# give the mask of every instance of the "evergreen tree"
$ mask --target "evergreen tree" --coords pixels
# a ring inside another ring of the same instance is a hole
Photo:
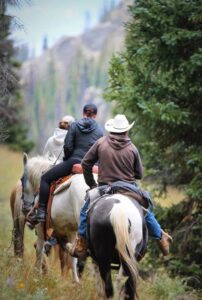
[[[7,5],[13,5],[18,4],[18,1],[9,1],[1,0],[0,3],[0,121],[1,119],[0,126],[0,141],[4,141],[12,147],[16,149],[21,149],[25,151],[29,151],[32,148],[33,144],[27,140],[27,131],[25,121],[22,115],[23,106],[21,98],[19,93],[19,89],[18,78],[16,74],[16,69],[20,66],[12,59],[14,55],[14,49],[12,40],[9,38],[12,19],[6,12]]]
[[[161,221],[175,231],[176,241],[172,249],[175,255],[170,262],[170,267],[175,274],[185,274],[192,277],[192,284],[197,286],[201,268],[200,225],[202,221],[202,190],[201,186],[202,176],[202,124],[201,120],[202,106],[202,1],[172,0],[136,0],[130,9],[132,18],[127,27],[126,51],[120,55],[114,56],[111,62],[109,86],[106,95],[107,99],[116,101],[118,109],[126,113],[136,121],[136,142],[142,152],[143,158],[148,171],[160,179],[163,184],[171,183],[186,190],[187,201],[168,210]]]

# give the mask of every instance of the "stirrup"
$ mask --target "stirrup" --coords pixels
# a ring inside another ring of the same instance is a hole
[[[46,212],[42,210],[39,214],[40,207],[37,212],[34,215],[28,214],[26,218],[27,221],[26,224],[31,230],[34,229],[34,228],[37,224],[46,222]]]

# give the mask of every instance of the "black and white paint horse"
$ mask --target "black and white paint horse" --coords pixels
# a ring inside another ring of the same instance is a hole
[[[106,299],[112,297],[114,293],[113,289],[111,271],[111,267],[113,263],[118,263],[120,267],[119,277],[122,274],[127,277],[124,286],[119,295],[119,300],[121,296],[126,299],[134,300],[138,299],[136,288],[138,273],[138,261],[146,250],[147,238],[147,229],[144,220],[144,216],[142,207],[138,203],[127,196],[120,194],[115,194],[111,195],[107,195],[103,197],[89,208],[88,219],[88,238],[90,254],[94,262],[99,275],[102,289],[99,296]]]

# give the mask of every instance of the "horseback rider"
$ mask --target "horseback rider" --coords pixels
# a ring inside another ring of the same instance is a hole
[[[114,119],[108,120],[105,125],[105,129],[109,132],[109,135],[101,138],[94,144],[84,157],[82,161],[82,165],[86,184],[93,190],[97,185],[93,177],[92,168],[95,163],[99,160],[98,182],[99,186],[108,185],[112,185],[113,183],[122,181],[123,185],[131,186],[131,190],[137,189],[136,179],[141,179],[143,175],[143,169],[141,159],[138,150],[134,144],[133,144],[128,136],[128,131],[134,124],[134,122],[130,125],[125,115],[116,115]],[[87,211],[90,200],[88,196],[80,214],[80,222],[78,230],[78,236],[74,242],[74,244],[67,244],[67,248],[72,256],[79,257],[85,257],[87,253],[86,229],[87,225]],[[168,255],[170,246],[172,239],[169,235],[162,230],[160,225],[157,221],[152,211],[148,210],[145,218],[149,233],[153,238],[157,240],[159,247],[164,255]]]
[[[52,136],[48,138],[43,151],[43,157],[49,160],[55,164],[58,163],[62,162],[62,161],[64,154],[63,150],[64,140],[67,133],[67,131],[70,126],[74,121],[73,117],[69,115],[65,115],[59,122],[58,127],[56,127]],[[23,202],[22,211],[26,216],[28,212],[29,213],[32,208],[32,204],[24,199],[23,198]]]
[[[59,163],[63,161],[64,154],[63,150],[64,140],[67,133],[67,131],[70,126],[75,120],[72,116],[68,115],[65,115],[59,122],[58,127],[56,127],[53,134],[47,141],[44,148],[43,153],[44,158],[46,158],[51,161],[55,162],[56,159],[58,164]]]
[[[48,202],[50,190],[50,186],[53,181],[56,181],[60,178],[71,174],[73,165],[79,163],[90,148],[99,138],[103,136],[102,130],[95,120],[97,113],[97,109],[96,105],[92,104],[86,104],[83,109],[83,118],[78,121],[72,123],[65,138],[64,145],[64,161],[58,164],[42,175],[40,184],[39,195],[39,207],[36,214],[27,220],[33,226],[41,222],[45,222],[46,216],[46,207]]]

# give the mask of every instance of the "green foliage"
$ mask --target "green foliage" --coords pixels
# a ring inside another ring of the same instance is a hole
[[[26,122],[24,118],[22,118],[21,112],[23,108],[22,100],[19,94],[19,86],[17,72],[18,67],[19,69],[19,64],[13,60],[14,52],[13,41],[9,38],[10,34],[10,29],[12,18],[6,14],[6,8],[8,4],[13,5],[17,4],[17,2],[7,1],[1,1],[0,8],[0,142],[4,141],[14,149],[19,150],[29,151],[33,146],[32,142],[28,141],[27,136],[28,128],[26,128]]]
[[[198,172],[190,168],[187,163],[194,154],[198,154],[195,161],[202,160],[199,151],[202,142],[201,106],[201,97],[202,93],[201,84],[201,55],[202,39],[201,24],[197,22],[198,10],[200,6],[197,1],[188,2],[184,1],[155,1],[137,1],[131,9],[134,19],[127,26],[128,33],[126,41],[127,51],[121,55],[114,57],[111,63],[109,87],[106,95],[109,100],[116,100],[123,111],[127,111],[135,117],[137,131],[144,136],[145,142],[151,141],[158,146],[150,144],[153,150],[153,168],[156,164],[155,157],[160,155],[162,168],[159,165],[159,174],[162,175],[162,169],[167,164],[171,163],[170,174],[174,183],[181,184],[189,183]],[[184,169],[182,174],[175,174],[177,168]],[[143,151],[145,145],[141,143]],[[148,154],[146,150],[145,156]]]
[[[12,121],[12,123],[11,124],[8,120],[8,127],[7,125],[8,131],[8,137],[6,140],[6,144],[12,149],[16,151],[22,150],[27,153],[29,153],[32,149],[34,147],[34,143],[26,138],[27,136],[27,126],[24,124]]]
[[[189,201],[184,201],[167,209],[157,206],[155,211],[157,219],[165,230],[169,230],[173,237],[173,242],[171,248],[171,256],[167,258],[164,262],[167,271],[169,271],[171,275],[180,276],[184,277],[184,282],[188,285],[201,290],[202,267],[201,263],[202,247],[200,236],[201,236],[202,220],[202,214],[196,210],[195,203],[189,203]],[[144,264],[144,272],[149,273],[153,270],[155,261],[155,267],[162,267],[162,259],[155,241],[150,240],[148,250],[148,255]],[[193,213],[188,213],[193,210]]]
[[[202,229],[202,215],[201,211],[198,211],[196,204],[194,201],[187,200],[175,205],[170,208],[164,209],[161,206],[157,207],[157,217],[160,222],[164,228],[168,228],[173,234],[174,241],[171,248],[171,252],[173,255],[167,263],[167,267],[170,272],[175,275],[181,275],[186,276],[186,280],[187,284],[192,286],[196,288],[201,288],[202,268],[201,260],[202,252],[202,244],[201,239]],[[153,257],[158,256],[157,252],[151,248],[151,253]]]
[[[161,276],[155,276],[151,290],[156,299],[160,300],[169,299],[167,300],[172,300],[178,298],[176,297],[185,293],[185,287],[182,282],[182,280],[176,278],[174,280],[170,278],[165,274],[161,274]]]
[[[155,274],[151,274],[151,277],[148,279],[141,280],[138,289],[141,293],[141,300],[175,300],[186,300],[184,299],[195,300],[200,299],[197,295],[194,290],[187,291],[187,288],[182,278],[177,277],[173,278],[169,277],[166,272],[161,270],[162,271],[159,271]]]
[[[153,174],[155,179],[160,179],[163,185],[170,183],[185,190],[189,201],[178,208],[174,207],[167,212],[160,212],[165,216],[159,219],[168,228],[175,230],[176,243],[173,248],[173,254],[176,259],[172,258],[173,268],[173,273],[185,274],[192,277],[199,276],[200,262],[196,253],[196,259],[193,254],[201,246],[200,242],[201,232],[198,227],[201,223],[202,191],[201,185],[202,175],[202,124],[201,120],[202,108],[202,25],[201,15],[202,11],[202,2],[196,0],[192,1],[182,0],[177,1],[171,0],[153,0],[149,1],[143,0],[137,0],[130,8],[132,19],[127,25],[126,51],[112,58],[109,73],[110,77],[109,86],[106,92],[106,98],[110,101],[116,101],[116,111],[123,112],[128,115],[131,120],[135,119],[136,143],[140,150],[148,174]],[[194,219],[194,224],[184,221],[185,217],[189,220]]]

